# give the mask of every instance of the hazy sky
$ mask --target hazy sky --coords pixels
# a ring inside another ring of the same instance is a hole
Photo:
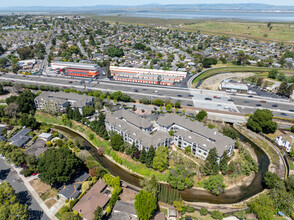
[[[206,3],[210,4],[217,3],[261,3],[277,5],[294,5],[294,0],[278,0],[280,1],[274,0],[136,0],[138,1],[130,0],[107,0],[109,1],[101,0],[0,0],[0,7],[15,6],[80,6],[103,5],[137,5],[154,3],[163,4],[197,4]]]

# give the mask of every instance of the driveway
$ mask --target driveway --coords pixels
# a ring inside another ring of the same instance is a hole
[[[0,158],[0,183],[4,182],[5,181],[9,182],[16,192],[17,193],[20,200],[22,204],[27,204],[29,209],[30,215],[30,219],[33,220],[50,220],[47,216],[36,201],[28,191],[24,184],[22,180],[18,175],[16,171],[8,164],[6,162],[3,158]]]

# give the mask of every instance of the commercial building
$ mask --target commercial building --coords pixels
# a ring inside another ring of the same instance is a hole
[[[74,76],[89,77],[93,77],[99,75],[99,69],[98,65],[94,64],[75,63],[73,62],[63,62],[55,61],[51,63],[51,68],[55,70],[65,70],[65,74],[67,75]]]
[[[133,68],[125,67],[121,67],[111,66],[110,69],[111,75],[115,81],[116,80],[130,82],[143,83],[147,84],[166,85],[171,86],[175,84],[173,83],[180,82],[185,78],[186,78],[187,73],[186,72],[174,71],[169,71],[150,69]]]
[[[72,108],[77,107],[82,114],[82,108],[86,106],[87,105],[93,105],[94,98],[85,94],[80,95],[80,94],[73,93],[57,92],[42,92],[41,94],[34,99],[35,104],[36,108],[40,110],[44,110],[50,112],[64,112],[67,106],[70,105]]]
[[[218,132],[218,129],[210,129],[199,122],[191,121],[190,119],[174,114],[167,114],[160,116],[157,120],[153,120],[141,117],[130,111],[126,110],[120,110],[112,113],[107,111],[105,121],[106,129],[109,131],[114,131],[122,136],[124,141],[131,144],[135,143],[135,146],[141,151],[144,147],[147,151],[152,144],[155,148],[161,145],[169,147],[172,143],[181,149],[190,148],[193,155],[204,160],[205,160],[209,152],[212,148],[216,148],[219,161],[226,151],[229,157],[232,155],[235,142],[234,140]],[[174,132],[174,136],[170,136],[169,133],[172,129]]]
[[[219,89],[222,90],[229,92],[239,92],[244,93],[248,92],[249,89],[247,85],[248,84],[236,82],[231,80],[225,79],[227,80],[225,80],[219,85]]]

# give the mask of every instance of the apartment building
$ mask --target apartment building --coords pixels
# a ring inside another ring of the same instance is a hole
[[[210,129],[197,121],[192,121],[182,116],[174,114],[167,114],[160,116],[156,121],[141,117],[130,111],[126,110],[120,110],[112,113],[107,111],[105,123],[107,131],[114,131],[121,135],[124,141],[131,144],[134,142],[139,151],[144,148],[147,150],[152,144],[155,148],[161,145],[167,146],[167,147],[173,144],[182,149],[189,147],[193,155],[204,160],[205,160],[211,148],[216,148],[219,161],[226,151],[229,157],[232,155],[235,142],[234,140],[218,132],[218,129]],[[174,136],[170,136],[169,133],[172,129],[174,132]]]
[[[40,110],[44,110],[54,112],[64,112],[67,106],[70,105],[72,108],[77,107],[79,110],[81,114],[82,112],[82,108],[87,105],[93,105],[94,98],[85,94],[80,95],[80,94],[73,93],[57,92],[44,92],[44,90],[41,94],[34,99],[35,104],[36,108]]]
[[[232,155],[235,142],[234,140],[220,133],[216,128],[212,129],[197,121],[191,121],[190,119],[180,116],[176,114],[166,114],[163,116],[159,117],[159,119],[155,122],[156,130],[161,131],[168,132],[173,129],[174,135],[173,144],[182,149],[184,149],[188,147],[191,148],[191,153],[197,157],[205,160],[211,148],[216,148],[219,160],[227,150],[228,156]]]

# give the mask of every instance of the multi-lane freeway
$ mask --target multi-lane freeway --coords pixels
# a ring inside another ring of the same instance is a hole
[[[99,79],[89,83],[86,80],[86,87],[80,83],[82,78],[74,77],[76,78],[65,76],[31,76],[7,74],[0,76],[0,81],[9,81],[14,83],[35,84],[41,85],[56,86],[64,88],[74,88],[80,90],[86,89],[87,90],[97,90],[113,92],[116,91],[121,91],[129,95],[133,98],[137,100],[142,98],[146,98],[154,100],[158,98],[163,99],[170,99],[174,102],[179,100],[183,106],[187,106],[188,108],[205,109],[217,112],[224,112],[227,114],[236,115],[237,113],[248,114],[253,113],[258,108],[266,108],[273,111],[274,116],[285,118],[294,119],[294,102],[283,99],[276,99],[257,96],[250,96],[246,94],[231,94],[226,92],[186,88],[179,88],[162,86],[141,84],[120,82],[107,79]]]

